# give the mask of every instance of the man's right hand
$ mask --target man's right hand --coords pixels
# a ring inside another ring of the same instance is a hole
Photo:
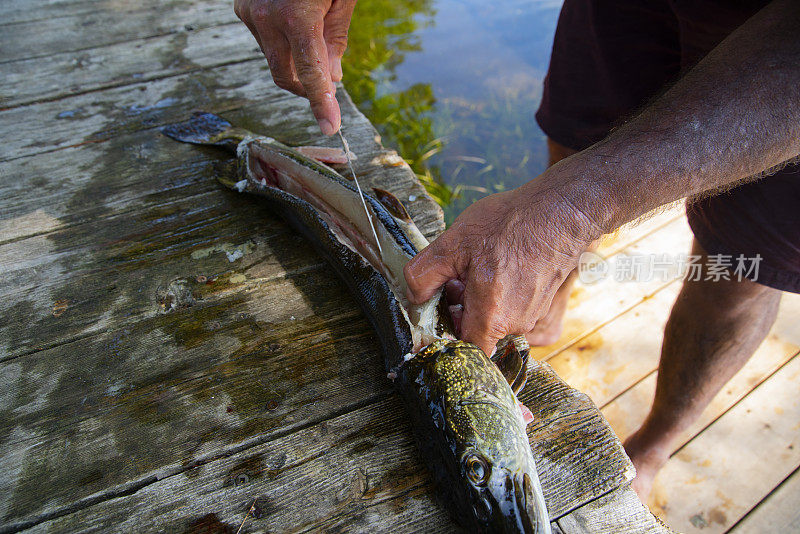
[[[234,9],[238,17],[247,25],[259,44],[269,64],[273,79],[278,86],[300,96],[307,97],[323,134],[332,136],[341,126],[341,115],[339,105],[336,99],[334,82],[340,81],[342,77],[341,59],[346,48],[349,25],[356,0],[235,0]]]

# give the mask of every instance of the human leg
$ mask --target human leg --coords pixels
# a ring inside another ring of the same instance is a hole
[[[730,280],[708,281],[686,281],[674,305],[665,330],[655,396],[651,409],[642,426],[625,441],[625,448],[638,472],[632,486],[643,501],[649,493],[655,475],[668,459],[678,438],[696,421],[717,393],[749,359],[766,336],[776,317],[781,291],[744,279],[738,282],[732,275]],[[706,265],[707,255],[696,240],[691,254],[701,256],[701,263]]]

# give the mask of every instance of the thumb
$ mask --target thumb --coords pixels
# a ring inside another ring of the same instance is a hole
[[[459,273],[456,263],[456,257],[442,241],[441,237],[419,253],[404,266],[404,273],[408,288],[407,297],[413,304],[421,304],[433,297],[440,287],[450,280],[458,277]]]

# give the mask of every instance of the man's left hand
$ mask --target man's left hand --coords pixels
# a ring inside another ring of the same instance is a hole
[[[448,285],[448,296],[464,306],[460,338],[478,345],[487,355],[491,355],[498,340],[509,334],[525,334],[533,330],[537,320],[547,312],[554,294],[571,270],[577,266],[580,254],[601,234],[598,227],[558,188],[548,187],[544,175],[516,190],[495,194],[475,202],[460,215],[449,229],[407,264],[404,272],[409,287],[408,298],[414,303],[419,304],[431,298],[439,287],[452,279],[462,282]]]

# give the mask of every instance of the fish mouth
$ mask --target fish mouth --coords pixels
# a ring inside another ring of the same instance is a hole
[[[534,486],[533,481],[528,473],[523,473],[521,485],[519,477],[515,477],[514,483],[515,489],[515,499],[520,515],[523,531],[527,534],[550,534],[551,530],[549,520],[541,490],[537,490]]]
[[[543,497],[529,474],[527,472],[514,475],[506,473],[505,480],[494,486],[496,491],[491,491],[483,500],[483,506],[490,508],[492,517],[487,531],[509,534],[513,533],[536,534],[551,534],[550,524]]]

